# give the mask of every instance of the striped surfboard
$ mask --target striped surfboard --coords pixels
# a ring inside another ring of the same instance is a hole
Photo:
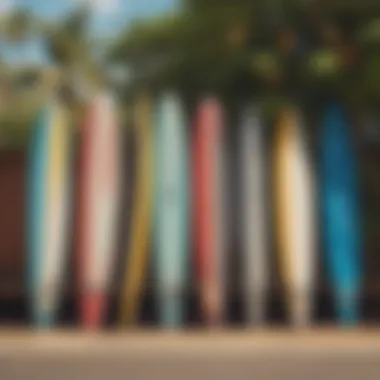
[[[65,271],[68,257],[69,239],[68,221],[70,209],[71,187],[70,166],[71,158],[71,134],[68,115],[63,106],[58,101],[54,101],[42,110],[37,122],[33,127],[29,161],[28,200],[28,267],[29,289],[33,322],[38,327],[48,327],[55,322],[62,295]]]
[[[120,171],[120,133],[115,103],[111,95],[105,92],[100,92],[89,104],[83,131],[81,164],[80,195],[79,245],[77,253],[79,296],[80,323],[86,328],[99,328],[106,316],[111,279],[116,251]]]

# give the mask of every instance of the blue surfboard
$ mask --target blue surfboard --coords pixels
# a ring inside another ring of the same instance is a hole
[[[350,134],[350,125],[347,117],[342,107],[338,105],[330,105],[325,112],[322,131],[322,199],[323,225],[326,260],[329,275],[333,289],[336,311],[339,322],[343,325],[352,325],[358,322],[359,317],[358,296],[362,285],[361,228],[359,209],[357,171],[353,145]]]
[[[36,324],[45,324],[45,317],[40,314],[36,299],[38,291],[38,284],[40,264],[40,257],[39,252],[41,252],[43,244],[43,234],[45,218],[43,217],[44,213],[44,201],[46,194],[46,190],[44,185],[46,181],[46,173],[48,150],[47,150],[49,135],[48,126],[49,110],[45,108],[39,112],[37,121],[33,128],[32,133],[29,155],[28,197],[28,205],[29,209],[28,216],[28,224],[27,228],[28,232],[28,289],[32,318]]]
[[[185,308],[184,300],[188,266],[188,171],[188,159],[186,141],[186,130],[185,119],[180,101],[175,94],[165,94],[159,99],[156,117],[156,185],[155,206],[156,210],[155,227],[156,244],[155,261],[155,276],[157,287],[157,298],[160,323],[165,327],[176,327],[182,324]]]

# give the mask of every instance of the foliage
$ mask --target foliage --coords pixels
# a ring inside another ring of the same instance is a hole
[[[109,63],[128,68],[133,80],[119,89],[122,99],[129,100],[138,89],[147,87],[154,91],[164,88],[177,88],[186,98],[190,104],[201,95],[210,92],[215,93],[232,104],[253,97],[259,97],[268,103],[268,109],[275,108],[285,98],[293,97],[311,104],[317,104],[332,95],[360,106],[367,105],[377,107],[380,102],[380,4],[375,0],[247,0],[183,0],[181,10],[162,17],[134,22],[110,45],[106,55]],[[30,33],[41,33],[45,38],[53,61],[67,74],[77,82],[79,77],[91,82],[104,79],[107,74],[94,57],[94,43],[88,36],[89,9],[78,8],[60,23],[52,23],[33,17],[26,11],[20,9],[0,21],[0,32],[3,38],[13,39],[22,38]],[[26,100],[21,115],[29,109],[30,119],[21,117],[19,122],[0,116],[0,141],[14,141],[26,134],[33,112]],[[43,103],[43,98],[34,97],[30,102],[36,108]],[[19,100],[14,100],[15,104],[24,104]],[[42,77],[46,68],[42,68]]]
[[[94,75],[95,71],[87,36],[88,11],[84,8],[78,8],[60,23],[51,23],[33,16],[27,11],[19,8],[0,21],[1,38],[8,41],[23,40],[29,36],[42,35],[46,43],[46,47],[53,61],[63,74],[74,71],[82,76]],[[2,65],[0,69],[1,84],[0,89],[1,104],[0,109],[0,149],[20,147],[24,145],[29,135],[29,130],[35,119],[37,112],[52,95],[52,91],[59,76],[50,67],[24,67],[20,69],[16,69]]]
[[[307,94],[310,101],[332,95],[340,97],[349,102],[377,104],[380,100],[380,68],[379,61],[380,29],[379,6],[375,1],[365,0],[360,2],[335,0],[326,1],[276,0],[237,0],[233,2],[221,0],[186,0],[180,12],[165,19],[135,25],[126,32],[112,49],[111,57],[135,68],[135,85],[149,85],[153,87],[174,86],[184,93],[196,95],[212,91],[228,98],[234,97],[269,96],[280,97],[286,94],[303,100]]]

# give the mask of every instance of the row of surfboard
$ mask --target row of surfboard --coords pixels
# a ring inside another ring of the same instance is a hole
[[[324,238],[325,261],[333,287],[339,322],[351,325],[358,320],[357,298],[361,283],[360,236],[355,162],[347,117],[339,104],[326,108],[322,130],[320,185],[317,198],[316,173],[306,141],[301,113],[295,107],[285,109],[280,116],[275,135],[273,170],[269,168],[264,140],[264,123],[259,107],[252,105],[244,110],[240,124],[235,129],[239,137],[239,195],[243,270],[241,284],[249,323],[262,323],[265,319],[269,279],[267,206],[273,202],[279,258],[289,314],[294,325],[304,325],[311,321],[315,283],[317,226],[321,226]],[[151,259],[160,322],[163,326],[174,327],[182,324],[185,310],[184,291],[189,281],[189,266],[194,264],[200,301],[205,322],[211,325],[222,324],[225,313],[226,280],[229,254],[226,241],[228,225],[227,190],[224,111],[217,99],[208,98],[199,103],[194,125],[190,128],[180,100],[175,94],[165,94],[158,101],[154,110],[148,98],[141,98],[136,106],[137,144],[133,201],[131,205],[128,241],[120,302],[120,324],[133,324],[137,321],[148,270],[148,263]],[[107,298],[114,271],[116,238],[120,216],[120,203],[124,197],[120,184],[125,173],[115,101],[109,93],[97,94],[88,105],[80,147],[81,164],[79,182],[74,184],[70,161],[74,154],[66,110],[57,100],[45,106],[33,128],[30,153],[28,225],[29,289],[32,318],[36,326],[45,327],[55,323],[68,261],[69,229],[73,219],[72,204],[73,187],[79,186],[80,199],[79,203],[78,244],[75,263],[79,314],[83,327],[98,328],[107,313]],[[267,186],[268,172],[274,179],[273,193]],[[194,256],[189,247],[192,240],[194,244]]]

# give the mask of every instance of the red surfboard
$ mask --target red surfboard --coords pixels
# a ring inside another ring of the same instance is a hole
[[[224,168],[222,151],[223,143],[223,137],[222,112],[220,104],[215,99],[207,99],[199,104],[196,121],[193,152],[194,176],[193,180],[194,186],[194,212],[196,255],[196,268],[202,312],[207,324],[212,325],[217,325],[221,323],[224,317],[225,297],[225,281],[224,270],[225,250],[223,226],[224,222],[223,181],[223,172]]]
[[[114,101],[108,93],[99,93],[91,102],[88,107],[83,131],[80,184],[79,238],[78,257],[79,308],[81,324],[88,328],[96,328],[102,324],[107,310],[107,300],[112,272],[114,263],[117,225],[117,216],[120,167],[119,128]]]

